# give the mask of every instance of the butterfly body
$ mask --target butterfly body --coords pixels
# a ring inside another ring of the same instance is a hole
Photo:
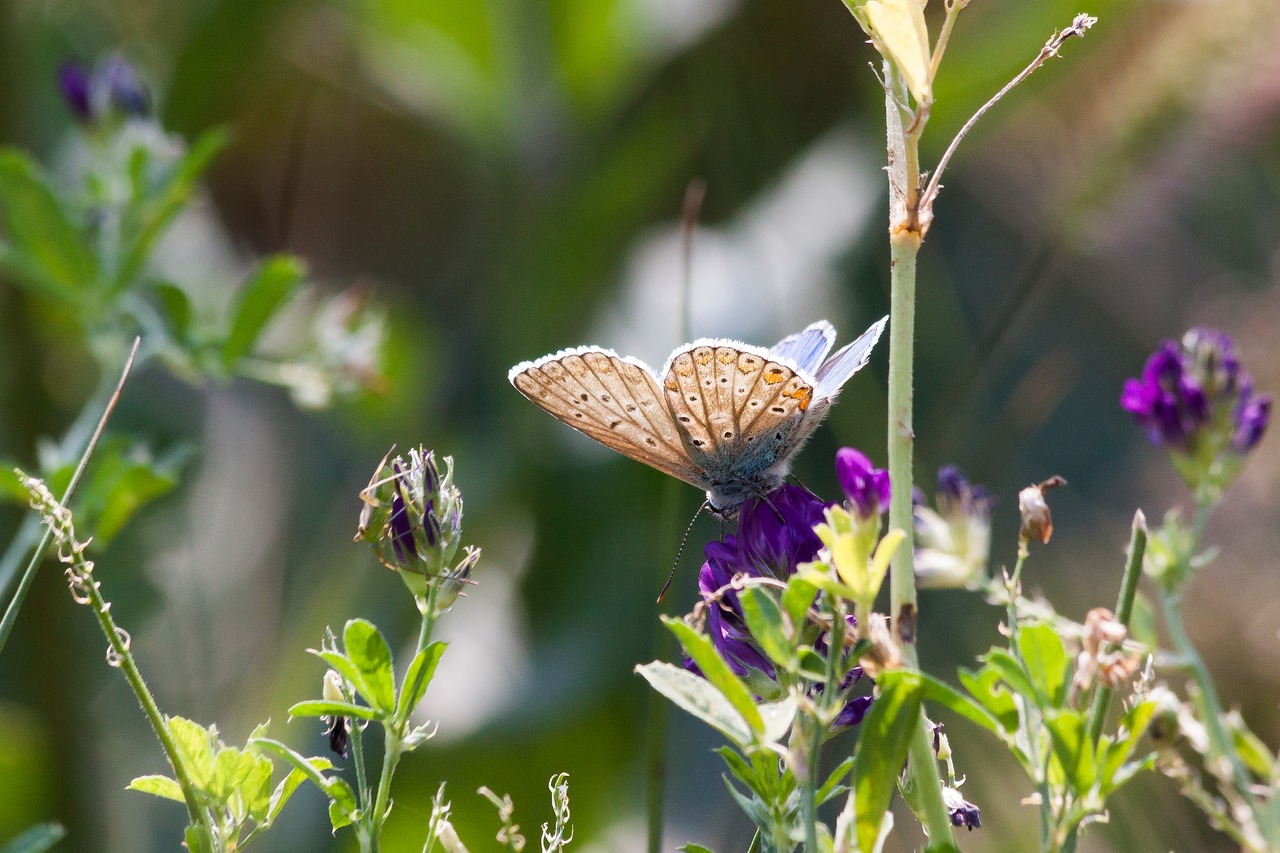
[[[834,342],[835,330],[823,320],[767,349],[723,339],[702,339],[676,349],[658,375],[639,360],[590,346],[567,350],[513,367],[508,377],[517,390],[562,421],[607,446],[705,491],[714,511],[731,516],[750,498],[768,494],[783,483],[794,455],[824,419],[836,394],[851,375],[863,366],[883,330],[887,317],[872,326],[859,339],[824,361]]]

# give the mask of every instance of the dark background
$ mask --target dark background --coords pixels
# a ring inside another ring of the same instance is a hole
[[[0,141],[25,148],[56,169],[74,127],[52,84],[59,60],[121,51],[144,71],[168,129],[187,135],[225,124],[235,140],[213,168],[203,198],[166,240],[163,257],[215,294],[262,252],[297,252],[326,289],[367,281],[390,310],[389,394],[322,413],[299,413],[281,393],[245,382],[196,388],[151,369],[131,385],[116,425],[199,446],[180,490],[147,509],[98,562],[100,576],[165,711],[219,724],[228,742],[241,742],[261,719],[300,749],[319,754],[324,744],[314,723],[285,723],[287,706],[317,694],[323,667],[303,650],[354,615],[370,617],[407,650],[416,618],[397,578],[351,542],[360,488],[389,444],[423,443],[455,458],[466,503],[466,541],[484,546],[478,586],[440,626],[452,645],[425,705],[441,734],[400,766],[386,850],[419,851],[432,792],[447,779],[457,824],[471,849],[486,849],[497,822],[478,785],[512,793],[531,844],[547,814],[546,778],[569,771],[577,850],[643,850],[643,738],[648,692],[631,667],[653,655],[654,597],[674,558],[660,475],[592,446],[521,399],[504,378],[511,364],[568,346],[596,342],[659,365],[678,340],[679,208],[691,178],[708,185],[692,270],[692,332],[766,343],[824,316],[849,340],[888,309],[882,101],[863,34],[838,0],[199,0],[8,0],[0,4]],[[992,567],[1013,560],[1017,489],[1056,472],[1072,485],[1052,495],[1058,534],[1029,561],[1026,578],[1071,617],[1114,601],[1130,517],[1140,505],[1154,522],[1186,496],[1165,462],[1117,407],[1120,387],[1161,339],[1209,323],[1235,334],[1262,390],[1280,389],[1280,9],[1273,0],[1166,2],[976,0],[961,16],[938,85],[923,158],[932,164],[961,123],[1081,10],[1101,21],[983,119],[952,165],[920,263],[916,398],[917,480],[928,486],[938,465],[955,462],[998,495]],[[122,789],[132,776],[164,771],[163,759],[121,678],[105,666],[98,630],[53,569],[41,575],[0,665],[0,841],[39,819],[58,818],[71,830],[60,850],[136,852],[177,849],[183,809]],[[1192,583],[1186,614],[1225,695],[1275,747],[1280,676],[1279,441],[1268,435],[1208,531],[1224,555]],[[30,463],[40,436],[60,433],[98,381],[85,354],[28,294],[0,282],[0,453]],[[667,847],[692,840],[720,850],[745,849],[751,833],[722,786],[715,737],[673,711]],[[986,735],[956,722],[949,729],[967,797],[982,807],[983,829],[960,839],[964,850],[1031,850],[1037,836],[1029,784]],[[1163,779],[1147,776],[1114,801],[1111,822],[1086,833],[1087,851],[1230,850]],[[796,464],[810,488],[834,497],[833,450],[852,443],[883,464],[886,358],[881,347]],[[966,592],[924,593],[921,658],[945,677],[996,641],[1000,613]],[[355,850],[350,831],[332,841],[317,793],[305,789],[255,850]],[[696,525],[664,610],[677,613],[692,604],[698,546],[720,531],[708,520]],[[678,518],[690,517],[700,497],[680,487]],[[920,843],[909,827],[894,850]]]

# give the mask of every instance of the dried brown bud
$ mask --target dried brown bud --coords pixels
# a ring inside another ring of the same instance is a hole
[[[1034,539],[1044,544],[1049,543],[1053,530],[1052,517],[1043,493],[1048,490],[1066,485],[1066,480],[1060,476],[1054,475],[1041,483],[1023,489],[1019,494],[1019,506],[1022,522],[1020,533],[1020,538],[1024,543]]]

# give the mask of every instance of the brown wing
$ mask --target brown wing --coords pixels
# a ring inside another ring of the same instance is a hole
[[[664,396],[694,462],[722,479],[752,479],[784,459],[793,434],[805,419],[804,414],[813,400],[813,385],[790,366],[772,358],[767,350],[727,341],[698,342],[673,354],[663,380]]]
[[[648,368],[634,359],[623,358],[612,352],[593,348],[580,348],[518,365],[511,370],[508,378],[521,393],[563,422],[616,451],[702,489],[707,489],[705,473],[691,462],[672,417],[661,397],[656,379]]]

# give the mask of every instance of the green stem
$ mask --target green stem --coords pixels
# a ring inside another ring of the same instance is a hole
[[[1127,558],[1115,612],[1116,619],[1127,628],[1131,619],[1138,583],[1141,577],[1147,537],[1145,517],[1140,510],[1134,516]],[[1099,684],[1091,705],[1088,729],[1090,743],[1097,745],[1113,693],[1107,685]]]
[[[372,810],[366,815],[369,840],[369,850],[374,853],[380,849],[381,833],[390,805],[390,787],[392,778],[403,752],[406,730],[413,708],[406,706],[394,713],[384,724],[384,746],[383,761]],[[427,596],[422,608],[422,619],[415,656],[426,648],[429,643],[436,616],[437,584],[429,582],[427,586]],[[407,684],[401,684],[401,692],[416,688]]]
[[[819,853],[817,827],[816,780],[819,771],[820,751],[824,728],[819,719],[819,714],[815,713],[813,720],[813,730],[808,748],[807,773],[801,783],[803,817],[805,825],[806,845],[805,850],[809,853]]]

